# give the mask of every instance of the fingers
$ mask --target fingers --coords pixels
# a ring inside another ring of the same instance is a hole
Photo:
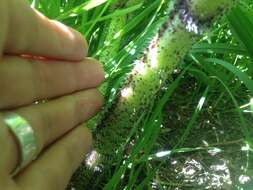
[[[0,149],[2,153],[1,152],[0,161],[0,176],[1,178],[1,174],[8,175],[12,170],[13,166],[17,163],[18,163],[19,159],[17,144],[15,140],[15,138],[9,130],[5,125],[3,121],[4,120],[1,114],[0,115]]]
[[[0,98],[0,109],[10,108],[28,104],[41,99],[47,99],[74,92],[89,88],[93,88],[99,85],[104,78],[104,75],[102,67],[97,61],[87,58],[81,62],[73,63],[58,61],[53,61],[31,60],[13,56],[5,56],[0,65],[0,85],[1,89]]]
[[[0,185],[1,189],[8,190],[20,190],[20,189],[17,185],[9,176],[5,175],[0,175],[0,180],[1,178]]]
[[[7,34],[7,24],[8,20],[6,12],[7,10],[6,0],[1,0],[0,3],[0,21],[1,25],[0,40],[0,59],[2,56],[3,47],[5,42],[5,37]],[[4,10],[6,11],[1,11]]]
[[[5,0],[1,3],[4,6],[0,7],[0,12],[7,15],[8,17],[7,29],[2,29],[8,31],[5,37],[1,32],[0,34],[0,38],[6,38],[3,48],[4,53],[21,54],[30,54],[34,55],[67,60],[81,60],[86,56],[87,52],[87,43],[84,39],[81,34],[66,26],[57,22],[49,20],[41,14],[31,8],[25,0]],[[1,24],[2,23],[7,20],[0,19]]]
[[[65,134],[69,131],[74,127],[86,120],[90,118],[99,111],[102,105],[103,101],[102,97],[98,91],[92,89],[67,96],[42,104],[25,107],[17,110],[12,110],[17,113],[27,120],[31,126],[34,130],[38,145],[39,152],[60,137]],[[11,162],[11,160],[15,161],[16,160],[9,158],[12,157],[18,158],[17,150],[15,153],[15,149],[6,149],[7,158],[4,162],[9,164],[6,169],[9,172],[13,171],[17,164],[17,162]],[[2,140],[8,141],[16,138],[11,137]],[[12,148],[14,147],[13,143],[12,144]],[[11,148],[11,146],[8,147]]]
[[[65,189],[70,178],[73,173],[77,168],[80,164],[85,154],[90,150],[91,142],[91,135],[89,131],[84,127],[80,126],[69,133],[53,145],[40,156],[38,160],[37,160],[15,178],[17,184],[21,189],[30,190],[63,190]]]

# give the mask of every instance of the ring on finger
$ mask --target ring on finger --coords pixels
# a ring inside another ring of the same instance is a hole
[[[37,157],[38,150],[38,146],[34,131],[33,129],[28,122],[28,121],[21,116],[13,112],[8,112],[4,114],[4,122],[6,125],[10,130],[16,139],[19,148],[20,156],[20,160],[18,165],[12,173],[11,175],[13,176],[17,174],[18,172],[24,168]]]

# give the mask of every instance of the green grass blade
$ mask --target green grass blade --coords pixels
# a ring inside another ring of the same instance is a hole
[[[234,74],[242,81],[251,93],[253,96],[253,80],[249,78],[250,77],[235,66],[223,60],[215,58],[209,58],[204,60],[206,61],[206,62],[219,64],[220,65],[222,66],[233,73]]]
[[[253,117],[253,98],[251,98],[250,105],[250,107],[252,115]]]
[[[233,8],[228,16],[228,20],[231,27],[233,33],[236,38],[247,50],[251,56],[252,58],[253,56],[253,42],[252,44],[253,38],[253,29],[252,31],[253,25],[253,13],[252,9],[248,9],[248,8],[241,5],[234,8]]]
[[[206,102],[207,96],[209,89],[209,87],[207,87],[199,101],[198,105],[195,110],[183,134],[180,138],[178,142],[175,146],[174,149],[181,146],[184,142],[189,134],[194,125],[194,124],[196,121],[202,109],[205,102]]]
[[[227,85],[219,78],[215,76],[211,78],[213,78],[219,81],[223,86],[224,87],[231,98],[235,107],[236,111],[237,110],[240,120],[242,126],[241,129],[244,136],[246,140],[246,144],[250,146],[250,150],[251,149],[253,148],[253,143],[252,136],[249,129],[244,117],[243,114],[242,110],[241,110],[239,105],[236,99],[231,91]],[[247,160],[252,160],[252,154],[247,154]],[[246,165],[248,166],[250,164],[252,167],[252,163],[247,163]]]
[[[117,38],[122,37],[124,35],[125,35],[139,24],[143,21],[144,18],[149,16],[152,11],[156,10],[156,9],[159,4],[160,0],[157,0],[151,4],[146,8],[140,14],[135,17],[128,23],[127,23],[125,27],[121,29],[117,35],[116,35],[114,40],[110,42],[111,46],[113,46]],[[104,46],[103,48],[98,51],[94,56],[93,54],[94,57],[100,54],[98,53],[100,52],[107,48],[107,46]],[[100,19],[99,17],[98,19]]]
[[[67,11],[63,13],[54,19],[61,21],[70,17],[72,16],[70,15],[74,15],[76,16],[82,14],[82,13],[92,9],[101,5],[107,2],[109,0],[90,0],[90,1],[82,3],[82,4]]]
[[[104,20],[113,19],[111,18],[116,17],[128,14],[133,12],[139,9],[140,7],[141,9],[142,4],[140,4],[127,8],[123,9],[114,11],[114,12],[105,16],[101,17],[98,20],[97,18],[97,22],[106,21]],[[82,25],[82,27],[89,25],[93,23],[93,21],[89,21]]]
[[[228,53],[240,55],[248,55],[248,54],[247,50],[240,46],[231,45],[227,44],[218,43],[212,44],[205,43],[201,43],[199,44],[195,44],[190,51],[190,53],[211,53],[226,54]]]

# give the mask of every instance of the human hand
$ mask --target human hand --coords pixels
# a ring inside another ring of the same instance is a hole
[[[71,176],[82,160],[84,155],[89,151],[92,139],[90,132],[80,124],[90,118],[99,110],[102,105],[102,98],[99,92],[95,88],[103,81],[104,77],[102,68],[98,62],[90,58],[86,58],[87,50],[87,44],[79,33],[57,22],[48,19],[39,13],[30,8],[28,4],[23,0],[0,0],[0,7],[0,99],[0,189],[11,190],[41,190],[56,190],[65,188]],[[12,132],[6,122],[7,112],[13,112],[26,121],[33,130],[37,146],[37,159],[32,162],[15,176],[10,175],[22,161],[21,149],[17,139],[17,135]],[[35,101],[40,101],[46,99],[45,103],[34,104]]]

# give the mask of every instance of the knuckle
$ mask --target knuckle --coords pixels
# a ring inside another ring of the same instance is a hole
[[[86,139],[86,143],[87,141],[89,146],[90,147],[93,141],[92,133],[91,130],[84,126],[82,128],[81,126],[82,132],[81,133],[82,137]]]
[[[68,163],[72,163],[73,165],[69,168],[74,169],[80,164],[80,163],[83,158],[84,155],[91,150],[92,142],[92,135],[90,131],[90,130],[83,126],[79,126],[79,127],[75,129],[70,133],[68,139],[69,137],[68,143],[66,143],[63,145],[63,149],[65,149],[65,151],[63,151],[63,155],[65,158],[65,162]]]
[[[105,79],[105,72],[103,66],[97,59],[89,57],[90,58],[86,58],[86,62],[87,61],[93,64],[93,65],[96,69],[96,78],[100,80],[98,81],[102,81],[101,82]]]
[[[97,89],[94,90],[96,95],[99,107],[102,107],[104,103],[104,97],[101,92]]]

